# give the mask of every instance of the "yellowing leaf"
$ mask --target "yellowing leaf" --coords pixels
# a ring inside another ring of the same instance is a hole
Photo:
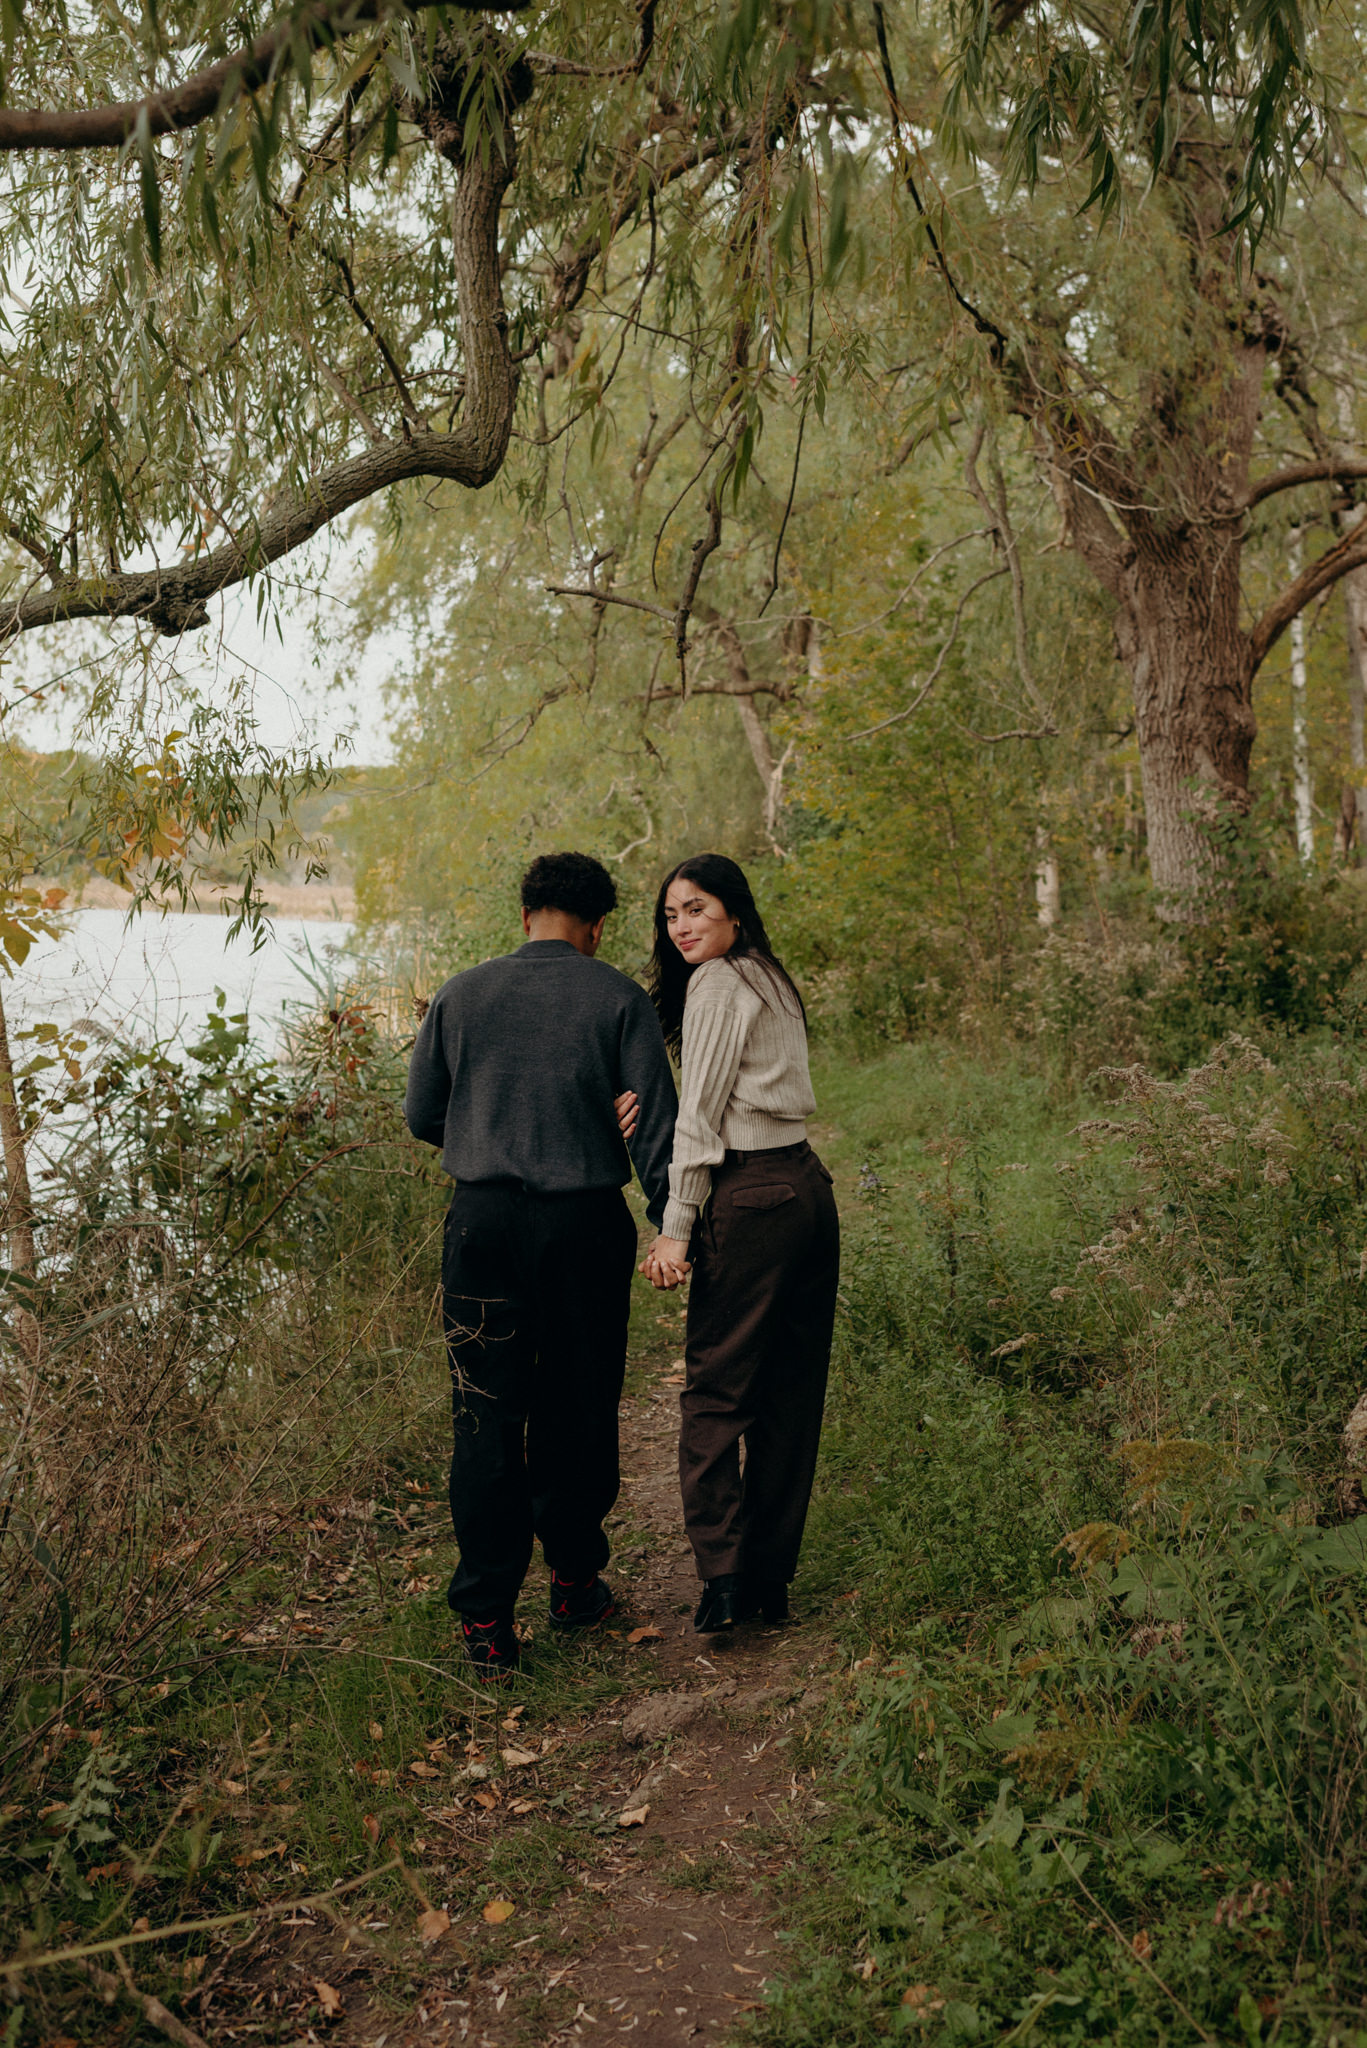
[[[323,2017],[329,2019],[339,2017],[344,2009],[340,1995],[334,1987],[324,1980],[314,1980],[314,1989],[317,1996]]]
[[[487,1903],[482,1910],[482,1917],[487,1924],[496,1925],[504,1923],[516,1913],[516,1907],[512,1902],[502,1899],[496,1899]]]
[[[437,1908],[429,1908],[420,1915],[418,1926],[421,1939],[426,1943],[434,1942],[449,1930],[451,1923],[450,1916],[445,1910]]]

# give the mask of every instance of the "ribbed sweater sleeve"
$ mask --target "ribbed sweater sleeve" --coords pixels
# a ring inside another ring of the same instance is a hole
[[[728,969],[690,986],[683,1024],[681,1056],[682,1094],[675,1128],[673,1157],[669,1172],[670,1199],[664,1213],[662,1235],[687,1241],[711,1184],[711,1170],[726,1154],[720,1127],[739,1071],[749,1031],[762,1005],[759,998],[738,974]]]
[[[622,1087],[636,1092],[640,1109],[637,1127],[628,1149],[647,1199],[647,1217],[659,1230],[669,1191],[669,1167],[676,1115],[676,1099],[673,1078],[659,1022],[645,992],[637,989],[625,1013],[621,1043],[619,1079]]]

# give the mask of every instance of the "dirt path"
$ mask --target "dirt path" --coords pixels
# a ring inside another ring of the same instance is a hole
[[[620,1623],[573,1644],[546,1640],[544,1574],[534,1565],[525,1599],[532,1681],[431,1743],[407,1798],[413,1826],[385,1846],[403,1854],[415,1900],[407,1914],[301,1915],[264,1930],[217,1972],[196,2016],[206,2038],[378,2048],[542,2048],[629,2033],[640,2048],[724,2040],[775,1969],[781,1895],[804,1824],[818,1802],[813,1773],[799,1763],[805,1732],[817,1718],[833,1651],[813,1622],[704,1639],[691,1630],[698,1585],[679,1521],[676,1469],[678,1367],[663,1356],[637,1367],[623,1413],[623,1494],[613,1529],[612,1579],[624,1604]]]

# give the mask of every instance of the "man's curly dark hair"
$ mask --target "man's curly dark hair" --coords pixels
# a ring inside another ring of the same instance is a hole
[[[580,852],[564,851],[537,856],[528,867],[521,884],[521,906],[528,912],[555,909],[592,925],[617,907],[617,889],[611,876],[599,861]]]

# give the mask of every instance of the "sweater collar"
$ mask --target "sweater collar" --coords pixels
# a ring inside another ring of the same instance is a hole
[[[529,940],[516,950],[512,957],[521,958],[547,958],[569,956],[586,957],[579,954],[579,949],[567,940],[544,939],[546,940]]]

